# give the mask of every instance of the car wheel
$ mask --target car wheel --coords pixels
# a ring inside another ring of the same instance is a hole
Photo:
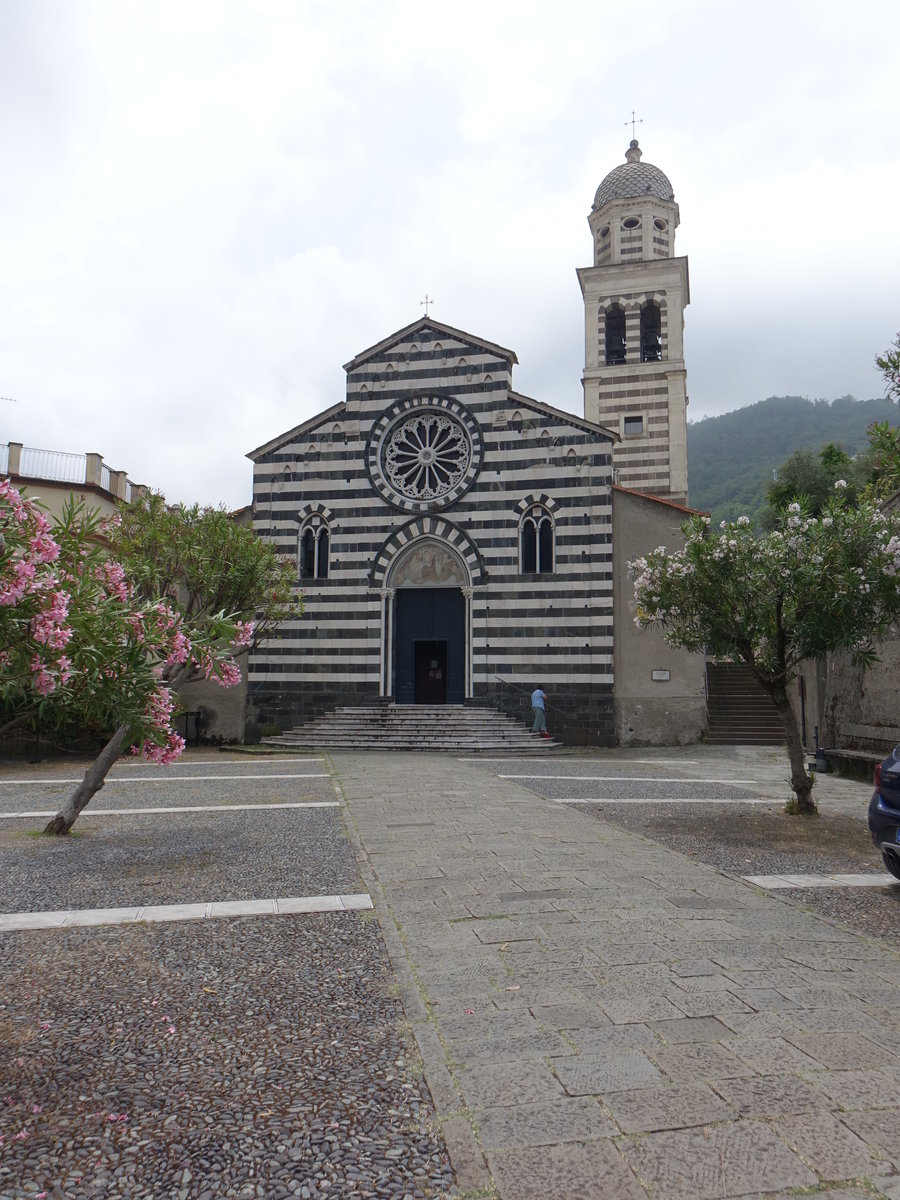
[[[895,851],[890,851],[882,850],[882,855],[884,863],[888,871],[896,878],[900,881],[900,857]]]

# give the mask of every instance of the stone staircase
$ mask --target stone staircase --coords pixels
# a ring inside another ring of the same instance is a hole
[[[305,749],[404,750],[460,753],[487,752],[517,754],[533,754],[560,747],[562,743],[533,734],[518,720],[494,709],[456,705],[390,705],[339,707],[283,734],[262,738],[266,745]]]
[[[777,710],[749,668],[738,664],[707,662],[707,684],[709,728],[705,741],[712,744],[753,745],[779,745],[785,741],[784,727]]]

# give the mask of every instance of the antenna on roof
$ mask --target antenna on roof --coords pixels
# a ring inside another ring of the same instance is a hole
[[[624,123],[625,125],[632,124],[632,139],[635,140],[635,126],[639,123],[643,123],[643,119],[635,119],[635,110],[632,110],[632,117]]]

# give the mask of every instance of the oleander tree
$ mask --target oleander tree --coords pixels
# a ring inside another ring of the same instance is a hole
[[[142,596],[165,598],[193,622],[201,622],[222,611],[253,619],[252,646],[266,637],[275,627],[302,614],[302,601],[296,597],[296,560],[278,554],[248,526],[238,524],[226,508],[168,505],[162,495],[154,492],[121,507],[109,529],[110,548],[117,560],[121,562]]]
[[[188,678],[206,677],[224,687],[235,686],[241,677],[235,658],[256,638],[254,595],[271,626],[278,611],[276,601],[287,566],[277,562],[275,574],[259,575],[257,591],[244,590],[245,609],[228,612],[198,603],[190,610],[176,593],[155,592],[148,578],[138,586],[108,548],[119,527],[118,518],[104,519],[71,500],[54,527],[38,505],[4,481],[0,486],[0,732],[22,722],[39,721],[42,730],[59,731],[76,728],[104,736],[104,746],[45,833],[65,834],[102,785],[109,770],[126,747],[158,764],[171,764],[181,753],[185,744],[172,725],[177,703],[174,689]],[[209,559],[209,591],[217,589],[221,572],[231,569],[225,554]]]
[[[900,332],[898,332],[893,341],[882,354],[876,357],[875,362],[885,382],[886,395],[891,398],[900,402]]]
[[[845,480],[839,480],[819,516],[812,515],[801,501],[792,503],[776,518],[775,527],[765,535],[754,534],[747,516],[710,530],[708,517],[696,515],[683,527],[686,538],[683,548],[669,553],[664,546],[632,562],[638,626],[658,627],[670,645],[749,666],[781,715],[791,770],[790,782],[795,798],[788,809],[807,815],[818,811],[812,795],[813,778],[807,773],[799,723],[787,690],[804,660],[839,651],[848,651],[856,665],[866,668],[877,659],[876,646],[900,611],[900,520],[883,512],[873,500],[847,504]]]

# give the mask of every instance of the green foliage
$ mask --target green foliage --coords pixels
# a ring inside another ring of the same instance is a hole
[[[882,374],[886,385],[886,395],[892,400],[900,403],[900,333],[898,333],[891,344],[882,355],[876,357],[876,365]]]
[[[838,488],[818,519],[796,501],[777,518],[775,529],[765,535],[755,534],[745,516],[713,533],[706,518],[695,517],[685,526],[686,542],[683,550],[668,554],[664,547],[633,563],[639,624],[660,626],[667,641],[678,647],[749,665],[762,683],[782,688],[794,677],[802,660],[841,650],[849,651],[857,665],[868,666],[876,659],[875,645],[900,613],[900,519],[889,517],[868,500],[855,507],[846,502],[844,490]]]
[[[852,456],[868,450],[867,429],[874,422],[896,422],[896,406],[888,399],[857,401],[848,396],[831,402],[794,397],[775,397],[723,415],[692,422],[688,427],[688,450],[691,506],[710,512],[714,526],[748,514],[752,524],[760,528],[767,506],[766,493],[774,474],[790,453],[807,448],[815,454],[828,443],[833,443]]]
[[[797,720],[786,690],[804,660],[847,650],[856,664],[868,668],[876,658],[876,646],[900,612],[900,519],[888,516],[868,499],[854,506],[846,501],[846,486],[838,487],[818,518],[797,500],[779,514],[769,534],[755,534],[746,515],[712,532],[708,517],[696,516],[684,528],[686,539],[683,549],[670,554],[663,546],[633,563],[638,626],[658,626],[669,644],[749,666],[778,709],[783,722],[798,815],[816,812]]]
[[[870,449],[866,458],[870,477],[866,493],[869,499],[885,499],[900,488],[900,428],[893,427],[887,422],[880,422],[873,425],[869,431]]]
[[[254,642],[284,621],[300,616],[303,601],[295,594],[296,564],[277,553],[248,526],[238,525],[225,508],[167,506],[162,495],[152,494],[120,509],[120,525],[110,533],[112,548],[144,595],[163,595],[179,606],[191,620],[220,613],[255,622]]]
[[[762,523],[765,528],[773,528],[778,513],[797,500],[805,499],[807,512],[818,517],[832,497],[836,482],[840,479],[847,483],[846,498],[851,504],[856,502],[861,488],[867,481],[870,473],[866,459],[855,461],[838,446],[830,442],[817,455],[809,449],[798,450],[778,468],[776,478],[767,491],[769,510],[763,515]]]

